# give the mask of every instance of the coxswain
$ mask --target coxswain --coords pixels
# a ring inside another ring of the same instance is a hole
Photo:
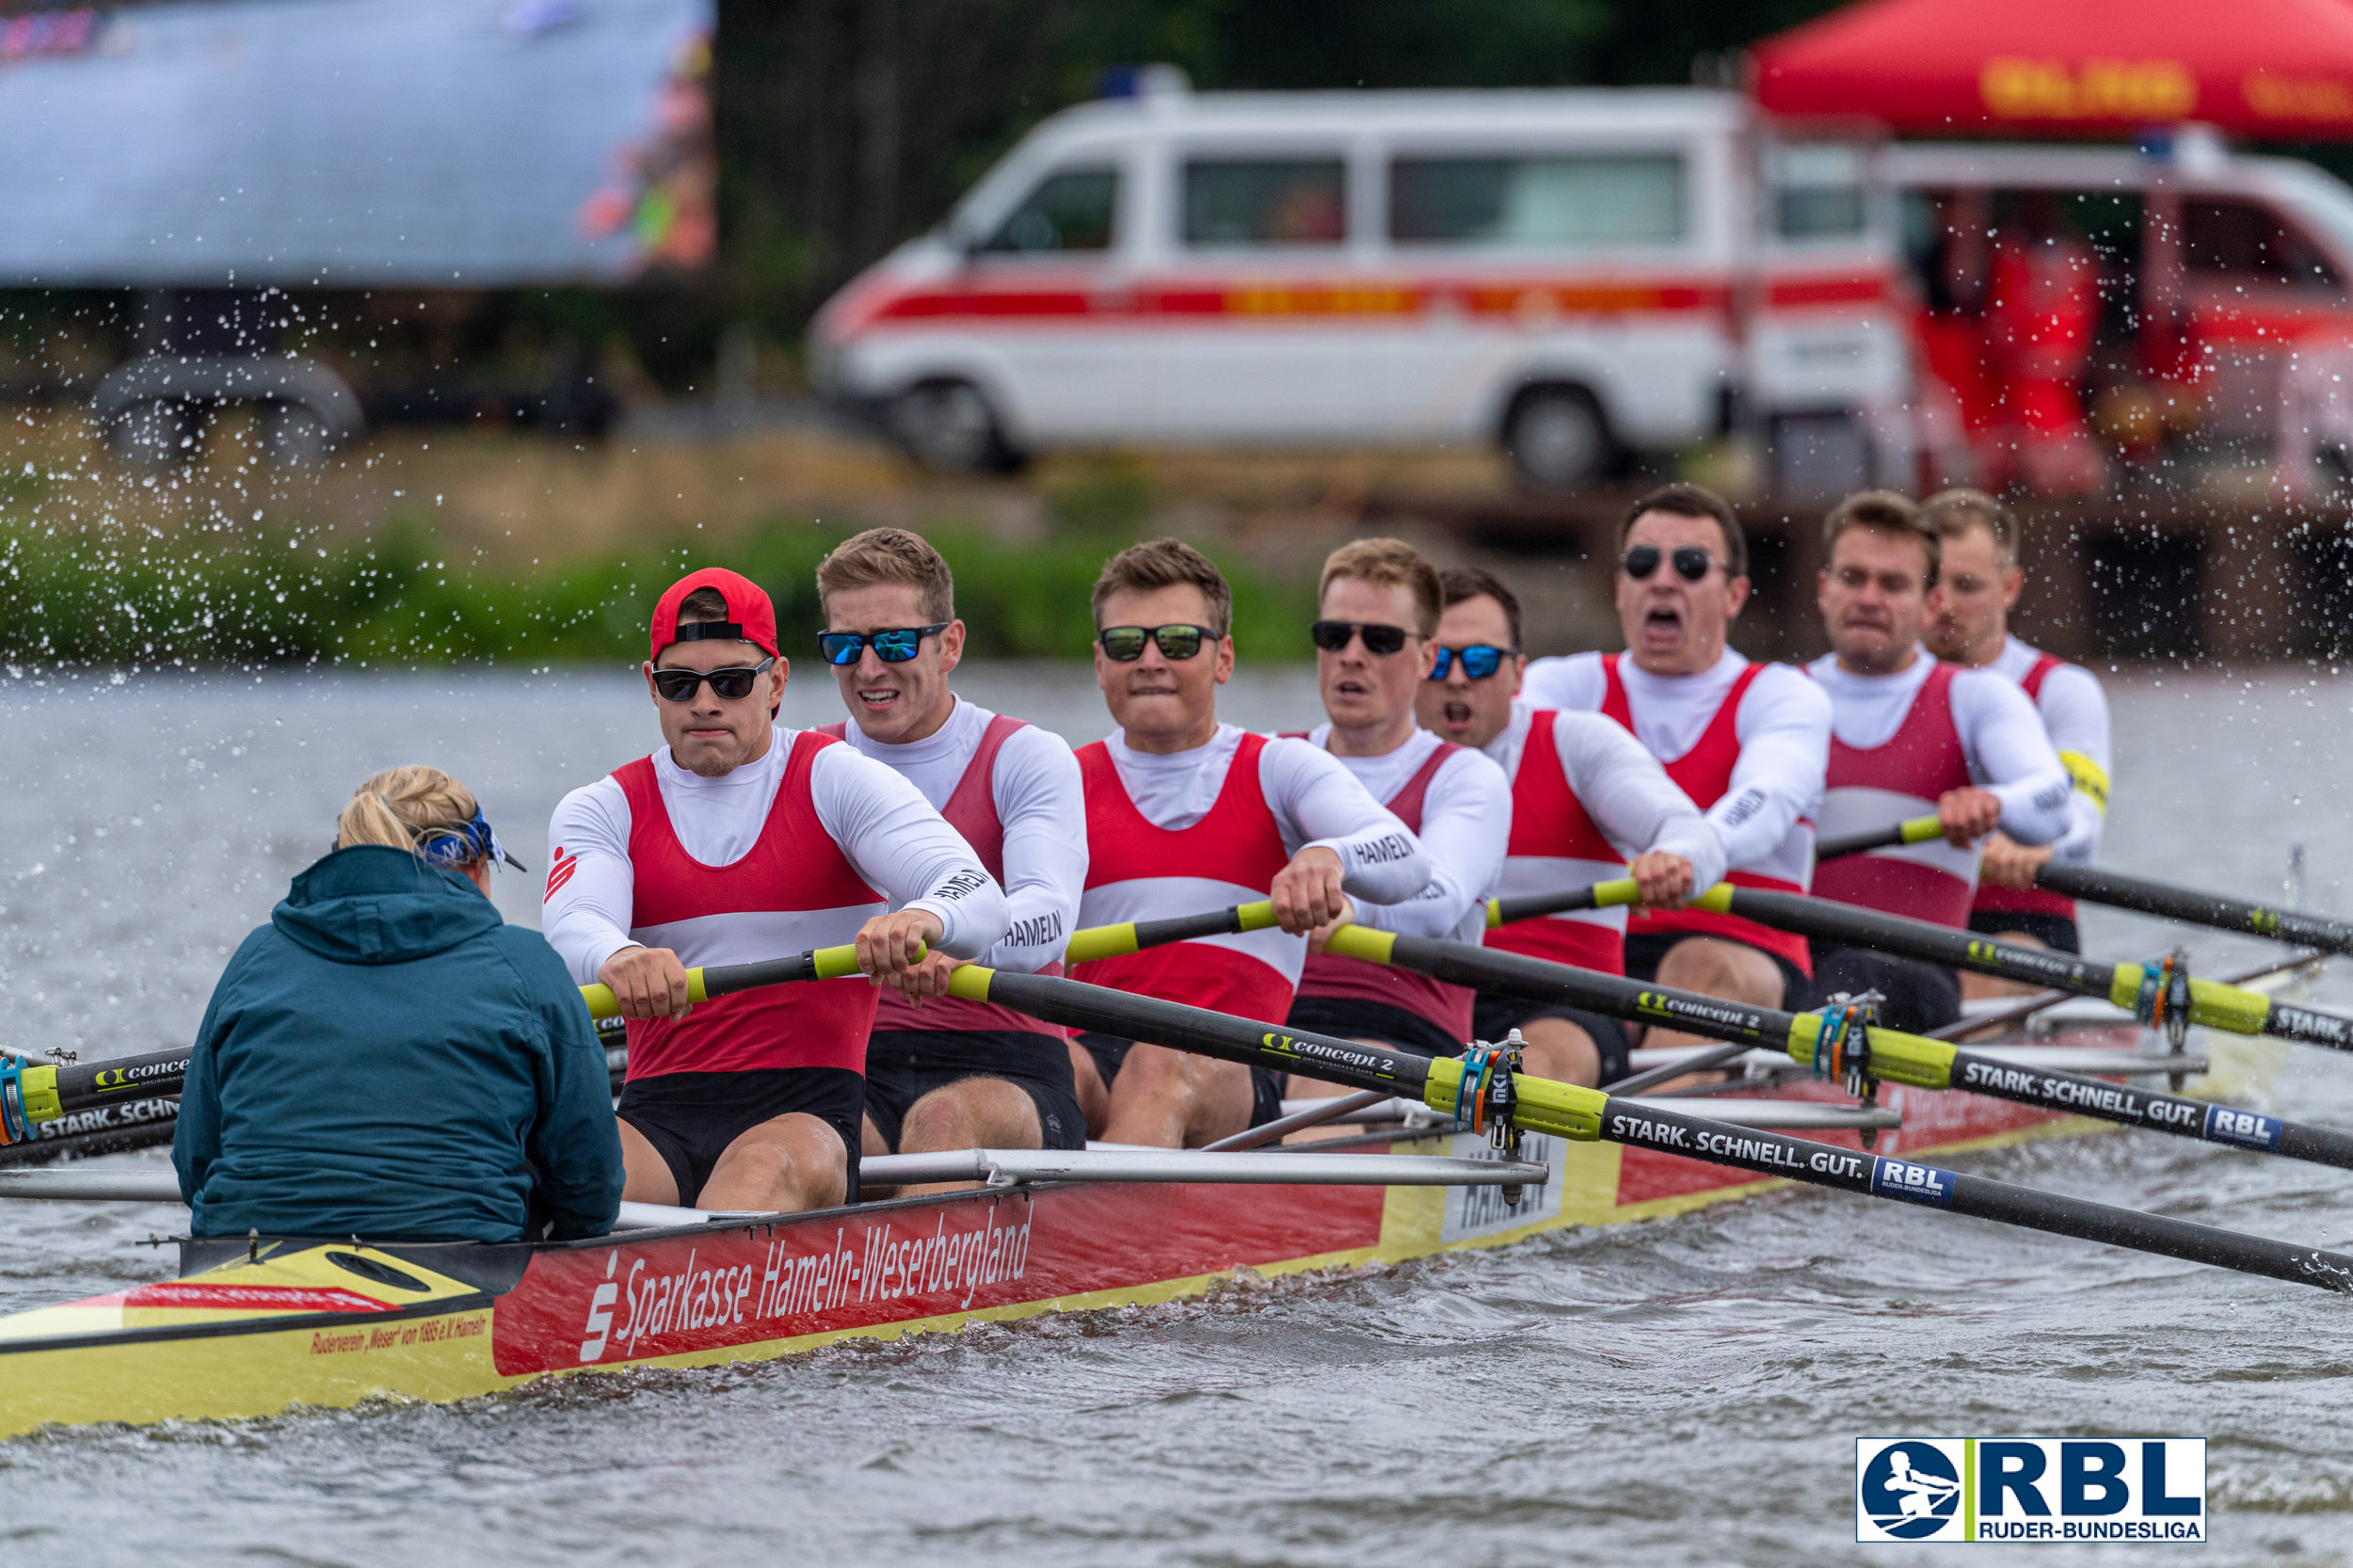
[[[332,851],[296,877],[287,896],[240,947],[217,983],[187,1063],[172,1151],[194,1235],[506,1242],[601,1237],[617,1216],[624,1180],[604,1052],[566,967],[538,933],[504,923],[488,896],[493,868],[512,862],[466,787],[438,768],[408,764],[366,778],[337,818]]]
[[[1415,700],[1434,662],[1443,594],[1438,572],[1417,550],[1401,540],[1372,537],[1345,544],[1321,568],[1318,619],[1310,629],[1326,721],[1304,738],[1332,755],[1420,840],[1431,874],[1419,895],[1390,905],[1366,904],[1350,911],[1354,922],[1408,936],[1479,944],[1485,928],[1486,905],[1499,875],[1511,825],[1511,785],[1500,767],[1475,748],[1442,739],[1416,723]],[[1295,1027],[1431,1056],[1459,1054],[1474,1032],[1473,991],[1392,968],[1311,950],[1288,1020]],[[1294,1078],[1288,1090],[1295,1097],[1321,1097],[1344,1092],[1317,1080]]]
[[[829,737],[775,724],[788,676],[769,595],[735,571],[705,568],[674,583],[654,609],[645,676],[666,745],[564,798],[552,819],[544,929],[578,981],[610,985],[629,1027],[629,1070],[618,1110],[632,1200],[739,1210],[791,1211],[856,1200],[866,1046],[876,1005],[875,985],[844,979],[764,987],[690,1005],[686,968],[757,961],[854,941],[865,975],[927,1000],[945,990],[939,969],[920,963],[928,950],[974,958],[1005,936],[1004,896],[969,847],[904,777]]]
[[[1633,877],[1647,908],[1675,909],[1723,875],[1724,850],[1704,816],[1633,734],[1601,714],[1544,709],[1519,696],[1528,662],[1519,650],[1521,621],[1517,597],[1497,576],[1481,568],[1455,568],[1441,575],[1444,599],[1436,661],[1417,699],[1421,722],[1443,738],[1482,750],[1513,781],[1512,825],[1497,892],[1505,898],[1569,891],[1602,881]],[[1522,1031],[1529,1072],[1587,1086],[1612,1081],[1628,1072],[1631,1041],[1622,1022],[1584,1009],[1482,991],[1474,1009],[1477,1037],[1500,1043],[1513,1027]],[[1625,972],[1625,908],[1552,914],[1488,930],[1488,947],[1615,975]]]
[[[1005,893],[1011,924],[982,961],[1008,972],[1058,974],[1084,884],[1088,855],[1083,836],[1070,831],[1084,812],[1079,766],[1067,743],[1048,730],[978,706],[950,689],[968,634],[955,614],[952,570],[935,548],[912,531],[880,526],[838,545],[817,567],[816,581],[824,629],[818,640],[851,719],[821,729],[904,776],[973,848]],[[1077,1149],[1086,1141],[1064,1030],[1000,1006],[951,998],[914,1003],[888,988],[881,993],[866,1054],[865,1150],[873,1154],[981,1147]],[[957,961],[934,952],[921,965],[944,973]]]
[[[1941,820],[1943,839],[1838,857],[1816,867],[1816,895],[1958,928],[1966,927],[1977,876],[1978,842],[1998,827],[2021,843],[2040,845],[2060,838],[2070,828],[2072,786],[2032,705],[2018,685],[1993,672],[1938,663],[1919,643],[1941,563],[1941,538],[1906,497],[1868,490],[1845,499],[1826,518],[1817,600],[1832,651],[1807,668],[1832,700],[1833,730],[1819,831],[1824,839],[1867,833],[1929,814]],[[1959,1019],[1960,989],[1953,970],[1865,949],[1815,944],[1816,992],[1881,992],[1881,1020],[1895,1028],[1923,1032]]]
[[[2074,902],[2034,886],[2035,875],[2044,864],[2089,865],[2098,856],[2108,802],[2111,753],[2110,710],[2099,680],[2088,670],[2034,648],[2009,632],[2008,619],[2023,590],[2014,519],[1996,499],[1980,491],[1954,488],[1922,503],[1922,516],[1941,536],[1941,568],[1923,640],[1936,657],[1966,667],[1990,669],[2017,683],[2032,701],[2073,784],[2070,828],[2057,840],[2044,846],[2021,845],[1997,829],[1983,844],[1979,882],[1969,918],[1970,929],[2006,940],[2080,953]],[[1963,997],[1999,995],[2030,988],[1966,971],[1960,978]]]
[[[1525,696],[1536,707],[1605,714],[1633,734],[1707,818],[1724,850],[1727,881],[1738,887],[1803,894],[1813,877],[1814,817],[1820,806],[1830,744],[1831,705],[1817,685],[1793,665],[1752,662],[1727,647],[1728,631],[1752,593],[1745,535],[1728,503],[1705,488],[1678,484],[1657,488],[1633,504],[1622,523],[1614,593],[1625,650],[1535,660],[1526,672]],[[1625,972],[1632,978],[1776,1009],[1803,1004],[1810,991],[1811,957],[1805,938],[1731,915],[1686,909],[1642,912],[1630,922],[1625,939]],[[1698,1044],[1699,1038],[1653,1028],[1643,1037],[1648,1048]]]
[[[1093,589],[1096,677],[1118,729],[1078,752],[1084,782],[1089,858],[1080,927],[1186,916],[1271,898],[1279,928],[1168,945],[1074,966],[1075,978],[1278,1025],[1289,1017],[1310,932],[1342,918],[1352,903],[1398,904],[1421,892],[1430,875],[1419,842],[1335,757],[1302,739],[1264,737],[1218,721],[1215,694],[1234,671],[1230,589],[1216,567],[1193,548],[1172,538],[1134,545],[1108,561]],[[1283,1082],[1276,1073],[1097,1033],[1083,1033],[1069,1048],[1090,1122],[1108,1142],[1168,1147],[1198,1146],[1279,1115]]]

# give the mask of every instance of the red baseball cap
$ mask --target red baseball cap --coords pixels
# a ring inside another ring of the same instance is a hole
[[[649,658],[658,659],[661,653],[675,642],[700,640],[748,640],[771,656],[779,656],[775,611],[769,595],[750,580],[726,568],[706,568],[691,573],[672,584],[659,600],[651,620]],[[726,602],[727,617],[724,621],[693,623],[681,628],[677,621],[681,605],[690,595],[705,587],[718,592]]]

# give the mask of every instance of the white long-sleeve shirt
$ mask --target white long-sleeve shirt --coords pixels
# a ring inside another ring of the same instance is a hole
[[[1426,786],[1417,835],[1430,866],[1429,883],[1414,897],[1389,905],[1367,904],[1354,912],[1355,922],[1410,936],[1443,938],[1478,945],[1485,927],[1487,900],[1494,894],[1509,839],[1512,814],[1511,783],[1500,768],[1481,753],[1463,746],[1442,762]],[[1336,757],[1375,801],[1388,802],[1424,765],[1444,742],[1433,732],[1417,728],[1403,744],[1379,757]],[[1328,748],[1331,728],[1328,722],[1310,732],[1307,743],[1320,749]]]
[[[959,958],[976,958],[1005,936],[1006,898],[966,842],[902,776],[843,744],[824,745],[810,763],[809,787],[818,820],[863,880],[896,906],[927,909],[939,918],[945,933],[937,947]],[[552,874],[543,914],[543,932],[581,984],[593,982],[608,957],[637,943],[631,936],[634,878],[628,854],[632,809],[618,783],[609,776],[571,792],[559,804],[549,825],[550,866],[571,865],[568,874]],[[764,756],[713,778],[678,767],[665,745],[651,760],[664,808],[685,854],[709,866],[730,865],[751,851],[768,819],[797,732],[778,727]],[[787,957],[786,950],[744,956]]]
[[[1655,849],[1682,856],[1692,863],[1695,891],[1721,880],[1726,865],[1723,844],[1703,815],[1638,739],[1600,713],[1561,712],[1553,722],[1555,745],[1567,784],[1603,837],[1626,859]],[[1488,744],[1484,752],[1509,776],[1515,777],[1536,707],[1525,698],[1514,698],[1510,724]]]
[[[1832,728],[1832,708],[1827,695],[1794,665],[1767,664],[1752,681],[1733,717],[1740,750],[1725,793],[1704,812],[1721,842],[1728,868],[1766,872],[1802,884],[1809,878],[1813,853],[1811,826],[1820,811]],[[1677,761],[1692,749],[1750,662],[1728,648],[1708,670],[1691,676],[1663,676],[1643,671],[1627,656],[1617,663],[1639,742],[1663,764]],[[1606,699],[1607,679],[1600,652],[1537,660],[1529,666],[1522,695],[1533,707],[1598,713]]]
[[[2072,821],[2072,785],[2033,705],[2012,680],[1988,668],[1956,670],[1949,689],[1952,716],[1973,782],[1993,792],[2003,803],[1999,827],[2012,839],[2025,844],[2048,844],[2067,832]],[[1936,664],[1923,648],[1908,668],[1887,676],[1863,676],[1841,669],[1833,654],[1809,664],[1808,671],[1832,700],[1835,736],[1850,747],[1870,750],[1891,741]]]
[[[2096,859],[2105,829],[2112,757],[2110,713],[2100,681],[2089,671],[2068,663],[2050,669],[2033,700],[2051,741],[2073,786],[2069,830],[2053,844],[2053,858],[2058,864],[2086,865]],[[2014,636],[2008,636],[2001,653],[1986,667],[2022,683],[2042,653]]]
[[[1417,895],[1430,881],[1431,865],[1417,839],[1367,791],[1339,760],[1304,739],[1269,739],[1259,758],[1258,774],[1263,796],[1289,856],[1308,847],[1331,848],[1341,859],[1344,889],[1353,899],[1374,904],[1396,904]],[[1106,749],[1131,801],[1147,822],[1165,830],[1181,831],[1207,816],[1223,789],[1244,730],[1221,723],[1211,740],[1200,747],[1166,755],[1135,751],[1117,730],[1106,739]],[[1183,909],[1159,912],[1170,916],[1198,912]]]
[[[991,968],[1030,974],[1061,958],[1075,924],[1089,859],[1085,834],[1071,827],[1084,822],[1084,795],[1080,767],[1066,741],[1037,725],[1027,725],[1007,736],[997,755],[989,785],[1002,833],[1002,888],[1010,915],[1007,934],[981,960]],[[853,721],[845,728],[844,743],[905,777],[935,809],[944,808],[971,763],[995,713],[959,697],[948,720],[930,737],[904,744],[886,744],[867,737]]]

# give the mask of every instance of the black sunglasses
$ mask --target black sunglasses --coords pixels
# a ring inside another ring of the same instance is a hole
[[[708,680],[715,696],[723,700],[740,700],[751,695],[760,675],[776,664],[776,657],[772,655],[754,666],[728,666],[705,672],[680,668],[656,669],[652,677],[657,691],[664,699],[680,703],[691,701],[701,684]]]
[[[920,627],[887,630],[870,633],[822,632],[818,638],[822,657],[831,665],[844,666],[856,663],[863,649],[871,645],[878,659],[886,663],[904,663],[916,657],[922,638],[941,632],[952,622],[941,622]]]
[[[1410,633],[1402,628],[1384,623],[1355,623],[1335,620],[1318,620],[1311,625],[1310,635],[1314,646],[1320,649],[1337,652],[1344,650],[1354,636],[1361,634],[1367,652],[1380,657],[1394,654],[1403,649]]]
[[[1214,640],[1216,633],[1199,625],[1170,624],[1153,628],[1135,626],[1110,627],[1099,630],[1096,639],[1107,658],[1120,663],[1134,662],[1142,657],[1147,639],[1156,644],[1163,657],[1173,661],[1190,660],[1200,652],[1205,639]]]
[[[1442,680],[1448,678],[1455,659],[1459,657],[1465,679],[1482,680],[1497,674],[1506,657],[1516,654],[1517,649],[1481,644],[1456,648],[1442,646],[1438,648],[1435,663],[1428,680]]]
[[[1720,563],[1704,549],[1696,546],[1677,547],[1669,558],[1676,573],[1688,582],[1698,583],[1706,577],[1711,568]],[[1620,558],[1620,568],[1633,581],[1645,581],[1657,571],[1662,559],[1662,552],[1657,546],[1643,545],[1625,552]]]

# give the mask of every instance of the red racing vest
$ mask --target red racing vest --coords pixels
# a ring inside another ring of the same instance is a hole
[[[613,775],[631,807],[629,855],[634,877],[631,936],[648,947],[671,948],[688,968],[751,961],[850,941],[867,920],[887,910],[888,904],[859,876],[817,817],[809,784],[812,759],[834,740],[806,730],[795,736],[767,819],[753,847],[729,866],[710,867],[686,854],[665,808],[650,758],[630,762]],[[676,1073],[831,1066],[862,1073],[876,992],[862,980],[843,979],[769,986],[697,1003],[685,1017],[629,1021],[629,1079],[637,1080]]]
[[[2020,888],[1980,882],[1972,904],[1972,910],[2007,913],[2029,912],[2075,920],[2077,912],[2075,901],[2040,888]],[[2049,674],[2066,662],[2047,653],[2041,653],[2019,683],[2029,698],[2039,704],[2041,687]]]
[[[1535,710],[1513,780],[1513,822],[1497,893],[1502,899],[1566,891],[1625,875],[1626,863],[1595,826],[1567,782],[1555,739],[1556,711]],[[1624,974],[1624,908],[1563,913],[1513,922],[1485,932],[1485,947],[1613,974]]]
[[[1471,1038],[1474,993],[1470,988],[1450,984],[1394,968],[1327,953],[1308,954],[1297,990],[1299,996],[1369,1000],[1397,1007],[1433,1023],[1459,1042]],[[1410,831],[1419,834],[1429,785],[1449,759],[1463,747],[1442,740],[1423,764],[1385,805]]]
[[[940,809],[940,816],[964,838],[991,876],[1003,886],[1003,828],[993,795],[993,770],[1004,743],[1028,721],[998,713],[990,718],[972,758]],[[1067,1038],[1068,1032],[1000,1005],[950,998],[936,999],[919,1006],[905,1000],[894,987],[879,987],[872,1031],[973,1032],[1014,1031]],[[846,741],[847,720],[818,728],[816,732]],[[1057,961],[1035,972],[1059,977],[1064,968]]]
[[[1888,827],[1902,820],[1935,814],[1943,793],[1973,784],[1949,702],[1955,665],[1935,664],[1892,738],[1872,749],[1849,746],[1833,731],[1820,830],[1826,840]],[[1976,880],[1977,852],[1955,849],[1940,838],[1925,843],[1847,856],[1817,864],[1812,888],[1816,896],[1959,928],[1965,927]]]
[[[1242,734],[1217,799],[1204,817],[1186,829],[1162,829],[1146,819],[1132,803],[1104,742],[1080,747],[1090,860],[1079,920],[1081,928],[1203,913],[1264,898],[1273,879],[1289,862],[1278,824],[1265,801],[1258,770],[1266,736]],[[1074,979],[1278,1025],[1287,1019],[1305,952],[1305,939],[1273,929],[1168,945],[1073,966]]]
[[[1752,661],[1737,678],[1690,749],[1673,761],[1661,760],[1663,770],[1703,813],[1712,808],[1727,792],[1741,751],[1737,729],[1739,704],[1765,666]],[[1694,909],[1638,914],[1639,931],[1647,934],[1692,934],[1732,939],[1780,956],[1810,978],[1812,971],[1809,942],[1802,936],[1778,931],[1743,918]],[[1606,685],[1601,712],[1632,734],[1636,732],[1629,698],[1619,673],[1620,654],[1608,654],[1601,659]],[[1803,883],[1745,870],[1732,870],[1724,877],[1732,886],[1797,894],[1808,891]]]

